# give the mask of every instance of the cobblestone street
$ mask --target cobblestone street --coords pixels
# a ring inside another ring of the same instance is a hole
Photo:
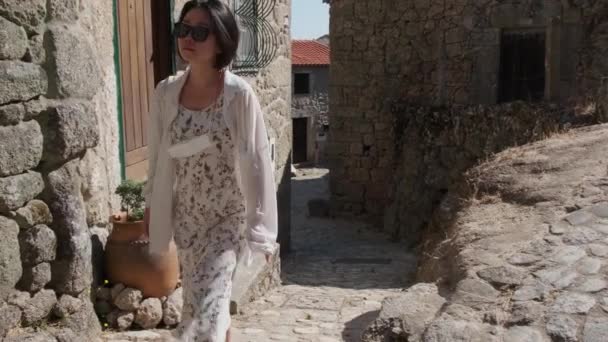
[[[282,263],[283,273],[283,286],[273,291],[263,298],[243,308],[242,314],[234,317],[235,342],[262,341],[359,341],[360,333],[377,315],[383,298],[401,290],[407,282],[408,274],[415,268],[415,260],[412,255],[405,252],[402,244],[391,243],[386,236],[374,233],[362,223],[308,217],[307,200],[315,198],[326,198],[328,194],[328,171],[321,169],[302,169],[292,181],[292,254]]]

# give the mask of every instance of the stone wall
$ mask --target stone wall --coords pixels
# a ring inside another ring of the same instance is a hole
[[[63,341],[95,339],[101,329],[89,299],[93,280],[93,234],[105,227],[114,203],[112,191],[119,178],[117,113],[113,50],[112,2],[87,3],[77,0],[66,1],[54,0],[0,0],[0,135],[0,268],[0,339],[7,335],[6,341],[19,341],[27,339],[27,335],[14,336],[18,327],[33,328],[51,323],[46,341],[52,341],[56,337]]]
[[[558,102],[561,107],[584,112],[594,107],[593,99],[597,94],[600,76],[608,74],[608,68],[603,57],[608,46],[602,36],[607,28],[606,15],[608,4],[602,1],[564,1],[551,0],[501,1],[489,0],[439,1],[389,0],[371,1],[335,0],[331,2],[331,61],[330,101],[331,125],[327,153],[331,168],[332,207],[337,212],[367,215],[382,226],[385,212],[392,200],[390,190],[403,180],[391,177],[399,165],[414,169],[426,168],[427,159],[409,156],[406,165],[401,159],[399,136],[403,133],[396,127],[392,107],[394,103],[404,101],[419,105],[446,106],[474,104],[495,105],[498,100],[500,49],[502,32],[534,31],[544,33],[546,41],[545,99]],[[409,195],[427,202],[427,194],[409,189]],[[455,113],[455,120],[465,121],[466,111]],[[415,184],[423,183],[425,178],[417,178]],[[414,145],[424,142],[409,140]],[[486,141],[481,136],[476,142]]]
[[[292,130],[291,111],[291,0],[277,0],[271,14],[266,19],[271,24],[277,37],[277,53],[275,58],[270,64],[253,75],[245,77],[253,87],[260,101],[265,118],[269,136],[274,147],[275,178],[277,186],[277,196],[279,216],[279,242],[281,246],[281,254],[289,251],[290,247],[291,183],[290,169],[291,161]]]

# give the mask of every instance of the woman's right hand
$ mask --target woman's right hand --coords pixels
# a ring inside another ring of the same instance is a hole
[[[144,216],[144,220],[145,234],[146,238],[149,238],[149,231],[150,213],[150,208],[145,208]]]

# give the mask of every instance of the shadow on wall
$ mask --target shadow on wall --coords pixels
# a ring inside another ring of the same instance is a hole
[[[277,207],[279,215],[278,220],[279,227],[278,236],[278,242],[280,245],[280,256],[283,257],[291,252],[291,193],[292,189],[291,184],[291,151],[290,149],[285,166],[281,175],[281,179],[277,189]]]

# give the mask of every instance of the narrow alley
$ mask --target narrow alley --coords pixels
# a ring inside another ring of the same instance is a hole
[[[293,252],[282,264],[284,285],[242,309],[244,313],[234,318],[233,325],[236,329],[235,342],[269,341],[317,341],[321,342],[340,341],[359,341],[361,333],[377,314],[383,298],[403,289],[415,266],[414,255],[406,253],[402,244],[389,242],[388,237],[374,232],[364,224],[336,219],[308,217],[307,202],[311,199],[329,197],[328,182],[328,169],[301,169],[292,180],[292,236]]]

